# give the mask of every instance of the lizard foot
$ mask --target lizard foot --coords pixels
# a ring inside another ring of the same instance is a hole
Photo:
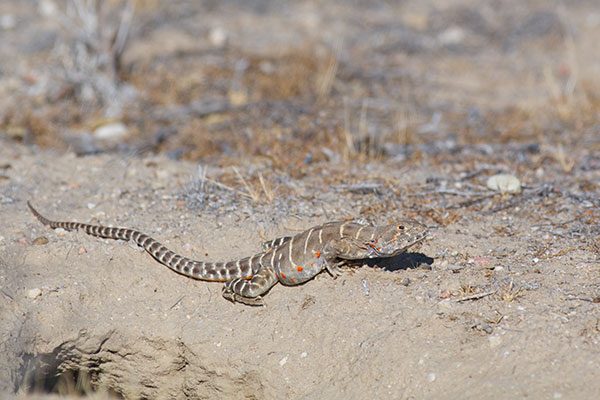
[[[326,268],[329,274],[336,280],[338,276],[342,275],[343,270],[339,267],[345,264],[345,260],[332,265],[328,263],[326,264]]]

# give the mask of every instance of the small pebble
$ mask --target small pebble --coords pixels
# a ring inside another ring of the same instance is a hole
[[[280,360],[279,363],[280,366],[284,366],[287,362],[288,358],[288,356],[286,356]]]
[[[115,122],[102,125],[95,129],[93,133],[93,137],[98,140],[105,141],[118,141],[124,139],[128,135],[128,131],[125,125],[119,122]]]
[[[473,260],[473,262],[478,264],[487,265],[490,261],[490,259],[486,257],[474,257]]]
[[[34,299],[41,295],[42,293],[41,289],[37,288],[33,288],[33,289],[28,290],[26,296],[31,299]]]
[[[220,27],[215,27],[210,30],[209,35],[209,40],[213,46],[218,47],[222,47],[227,43],[228,37],[227,31],[224,28]]]
[[[516,176],[508,174],[498,174],[488,178],[486,184],[489,189],[492,190],[498,191],[503,194],[506,193],[521,193],[521,184],[519,180]]]
[[[452,273],[457,273],[464,269],[464,266],[452,264],[450,264],[447,266],[447,270],[454,272]]]
[[[484,332],[488,334],[492,334],[493,333],[493,329],[487,322],[483,321],[481,321],[474,326],[474,328],[480,331]]]
[[[367,280],[363,279],[362,281],[362,285],[366,296],[369,296],[370,292],[367,282]]]
[[[435,373],[431,372],[433,373],[429,373],[427,377],[428,382],[430,382],[430,383],[435,381],[436,377]]]
[[[465,30],[459,27],[454,26],[447,29],[438,35],[439,42],[443,45],[455,45],[459,44],[464,41],[466,35]]]
[[[47,238],[44,236],[40,236],[32,241],[32,244],[35,245],[43,245],[48,243],[49,242]]]
[[[54,1],[50,0],[40,0],[38,4],[38,9],[42,16],[47,17],[55,17],[57,13],[58,8]]]

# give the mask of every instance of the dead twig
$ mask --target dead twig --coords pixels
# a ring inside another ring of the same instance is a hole
[[[438,194],[460,196],[467,197],[478,196],[482,196],[491,197],[491,195],[487,192],[462,191],[448,189],[434,189],[434,190],[418,192],[416,193],[410,193],[406,195],[409,197],[417,197],[429,195],[434,194]]]
[[[492,291],[466,296],[459,299],[456,299],[456,302],[460,302],[472,300],[477,300],[481,298],[489,296],[495,294],[498,290],[494,290]]]
[[[346,191],[356,193],[380,193],[381,189],[385,189],[386,188],[383,184],[379,183],[366,183],[362,184],[350,185],[343,184],[334,186],[334,189],[338,191]]]

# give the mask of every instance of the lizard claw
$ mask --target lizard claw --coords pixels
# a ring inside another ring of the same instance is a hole
[[[228,300],[235,304],[236,302],[241,303],[252,306],[265,306],[262,296],[258,296],[253,298],[249,297],[245,297],[235,293],[231,290],[227,288],[224,288],[222,294],[223,297]]]
[[[235,294],[235,301],[251,306],[264,306],[265,304],[263,299],[260,295],[254,298],[245,297]]]
[[[342,274],[343,271],[339,268],[342,265],[346,263],[344,262],[340,262],[333,265],[331,265],[328,263],[326,264],[326,268],[329,274],[335,279]]]

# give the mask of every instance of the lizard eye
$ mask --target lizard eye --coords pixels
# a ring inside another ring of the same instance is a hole
[[[406,228],[402,225],[399,225],[398,228],[399,230],[403,230]]]

